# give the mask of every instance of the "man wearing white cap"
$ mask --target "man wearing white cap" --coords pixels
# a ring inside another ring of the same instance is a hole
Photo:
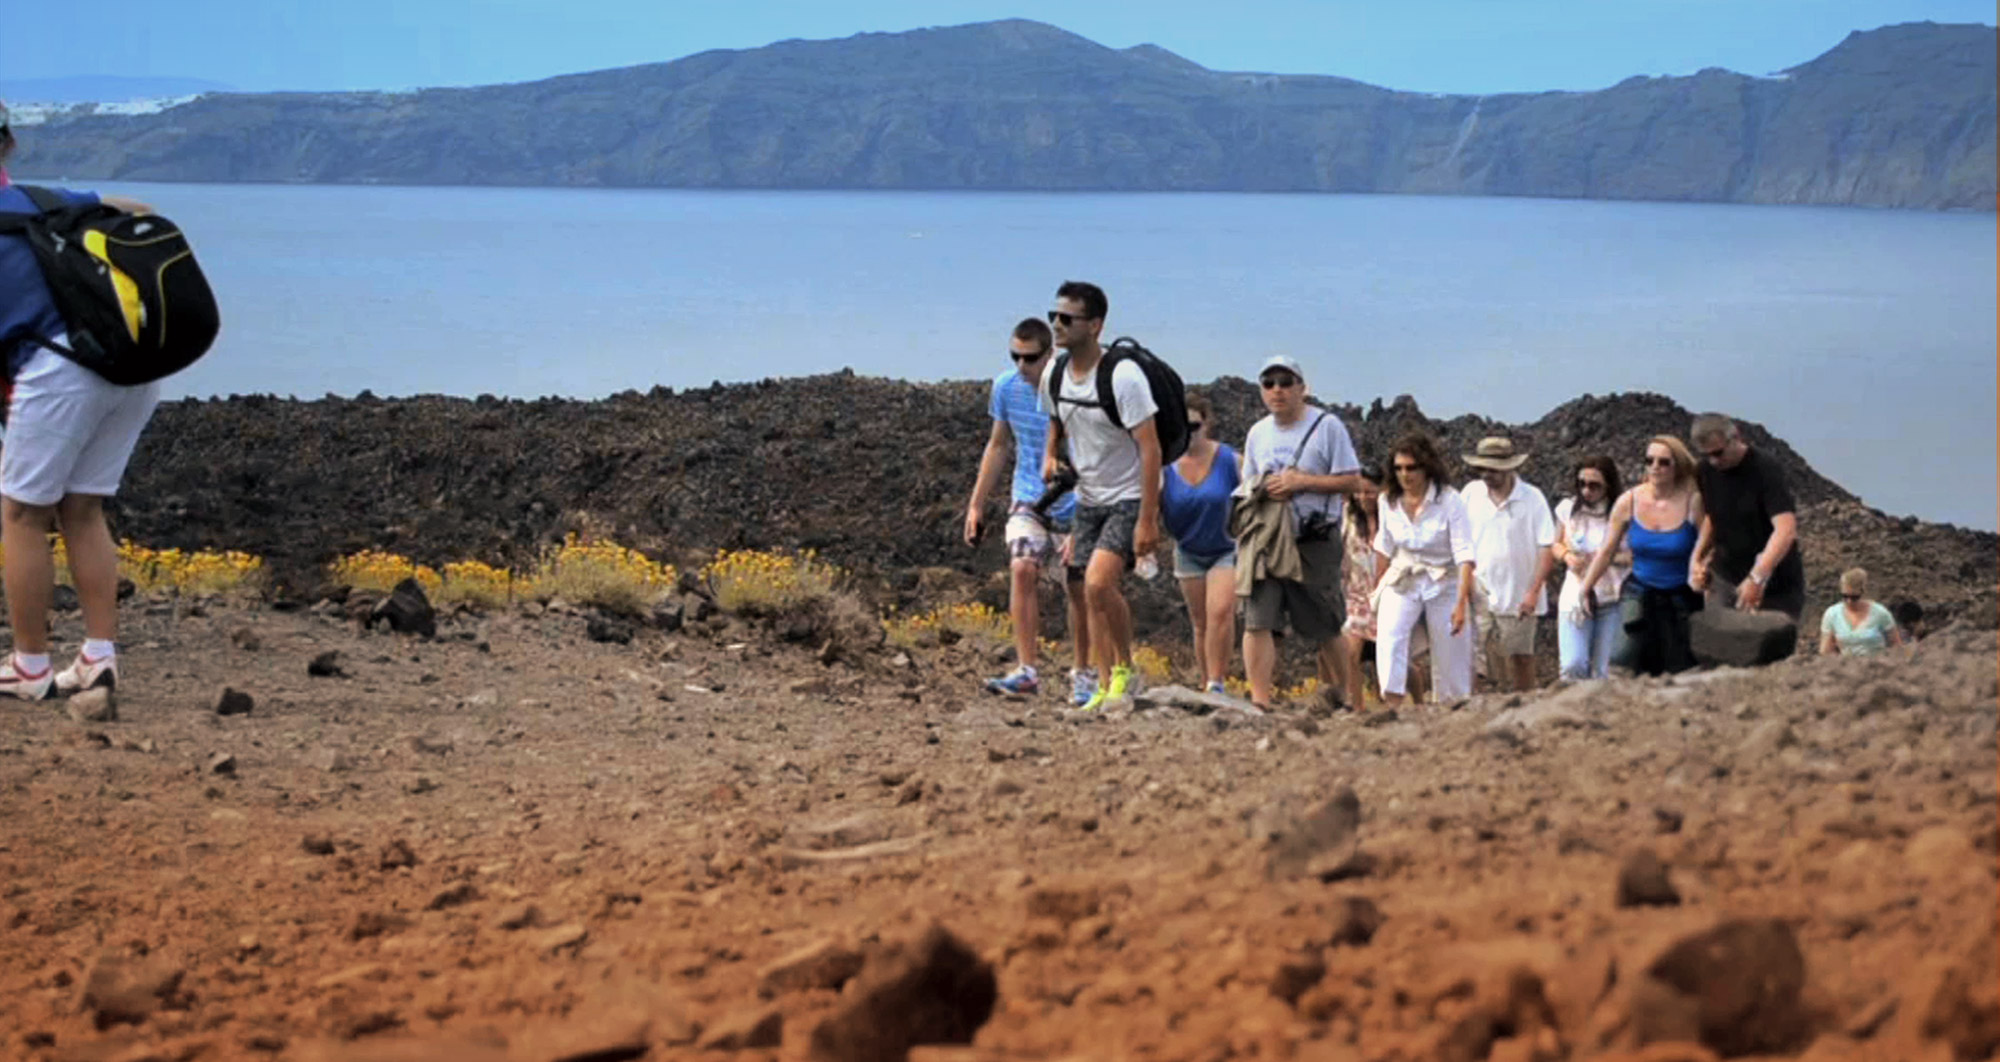
[[[1529,455],[1516,452],[1511,441],[1503,436],[1482,438],[1474,453],[1461,455],[1464,463],[1475,470],[1478,477],[1461,491],[1472,531],[1476,587],[1474,606],[1489,677],[1494,683],[1508,682],[1515,691],[1526,691],[1535,685],[1534,651],[1537,617],[1547,612],[1546,583],[1553,566],[1554,520],[1544,494],[1515,474]]]
[[[1340,634],[1345,612],[1341,575],[1343,496],[1359,492],[1365,483],[1349,432],[1339,416],[1307,404],[1306,378],[1298,360],[1279,354],[1268,359],[1259,371],[1260,394],[1269,415],[1252,425],[1243,448],[1245,481],[1263,475],[1261,487],[1271,497],[1290,501],[1303,573],[1302,579],[1256,578],[1244,603],[1244,658],[1253,703],[1268,707],[1272,699],[1277,656],[1275,633],[1288,621],[1293,632],[1323,650]]]

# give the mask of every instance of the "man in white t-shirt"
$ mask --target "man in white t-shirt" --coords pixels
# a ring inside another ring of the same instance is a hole
[[[1081,569],[1098,672],[1109,677],[1082,707],[1091,711],[1133,692],[1131,616],[1119,582],[1138,556],[1151,554],[1157,546],[1162,458],[1154,420],[1157,408],[1142,368],[1128,359],[1114,363],[1108,395],[1100,395],[1101,336],[1109,300],[1097,285],[1067,280],[1056,292],[1056,308],[1048,314],[1056,345],[1066,352],[1046,369],[1038,397],[1051,422],[1043,470],[1045,480],[1054,479],[1065,443],[1076,473],[1076,510],[1067,563]],[[1122,430],[1102,408],[1107,401],[1115,402]]]
[[[1475,452],[1461,457],[1479,476],[1461,491],[1473,537],[1476,589],[1474,607],[1489,680],[1510,683],[1513,691],[1527,691],[1535,686],[1534,653],[1537,617],[1547,612],[1546,583],[1553,567],[1554,519],[1543,492],[1521,479],[1515,471],[1529,458],[1504,437],[1482,438]]]
[[[1267,360],[1259,372],[1260,393],[1269,414],[1251,427],[1244,444],[1244,479],[1269,474],[1262,487],[1270,496],[1291,501],[1304,578],[1297,580],[1268,578],[1256,581],[1244,605],[1244,660],[1253,703],[1266,708],[1272,701],[1277,655],[1275,632],[1285,625],[1320,649],[1322,659],[1338,658],[1336,641],[1345,618],[1345,598],[1341,580],[1342,540],[1340,531],[1346,495],[1359,492],[1364,484],[1350,434],[1339,416],[1306,403],[1306,379],[1298,360],[1280,354]]]

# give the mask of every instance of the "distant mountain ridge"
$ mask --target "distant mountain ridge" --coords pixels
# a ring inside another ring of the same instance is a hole
[[[1413,193],[1993,209],[1996,193],[1996,32],[1991,26],[1915,23],[1855,33],[1823,55],[1769,78],[1710,69],[1687,77],[1633,78],[1599,91],[1465,96],[1401,92],[1336,77],[1215,72],[1151,44],[1116,51],[1044,23],[1012,20],[827,41],[785,41],[752,50],[704,52],[668,62],[500,86],[393,93],[214,94],[150,116],[53,116],[24,146],[20,170],[73,179],[736,188],[1222,191]]]

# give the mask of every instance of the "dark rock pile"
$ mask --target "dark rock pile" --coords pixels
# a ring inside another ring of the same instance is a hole
[[[298,401],[256,396],[163,404],[139,448],[117,507],[116,531],[148,545],[245,549],[267,557],[279,587],[305,594],[319,584],[326,561],[361,548],[387,549],[431,564],[468,557],[517,565],[585,521],[638,549],[688,565],[723,547],[811,548],[856,572],[864,596],[907,603],[943,587],[977,590],[996,602],[1005,589],[988,578],[1004,567],[997,535],[971,551],[960,542],[963,507],[988,427],[985,382],[916,384],[844,373],[685,391],[628,392],[599,401],[374,397]],[[1890,602],[1909,597],[1946,616],[2000,584],[2000,540],[1991,534],[1895,518],[1867,508],[1754,423],[1745,425],[1748,436],[1785,465],[1803,508],[1804,547],[1815,610],[1831,600],[1839,570],[1859,563],[1875,573],[1874,595]],[[1366,461],[1383,462],[1390,439],[1412,425],[1436,431],[1452,454],[1468,451],[1482,435],[1505,432],[1534,454],[1523,474],[1546,489],[1567,482],[1571,463],[1590,452],[1613,454],[1634,482],[1646,438],[1657,433],[1685,434],[1691,413],[1663,396],[1638,394],[1578,398],[1523,426],[1468,416],[1433,422],[1407,396],[1366,408],[1338,407]],[[1225,438],[1238,439],[1262,411],[1253,384],[1231,376],[1200,387],[1214,399]],[[1164,579],[1138,595],[1141,623],[1179,624],[1179,593]]]

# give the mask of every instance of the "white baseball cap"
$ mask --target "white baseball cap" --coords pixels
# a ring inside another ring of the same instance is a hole
[[[1257,375],[1261,378],[1266,373],[1274,369],[1281,369],[1297,377],[1302,381],[1306,379],[1306,375],[1298,361],[1291,356],[1279,354],[1268,358],[1260,368]]]

